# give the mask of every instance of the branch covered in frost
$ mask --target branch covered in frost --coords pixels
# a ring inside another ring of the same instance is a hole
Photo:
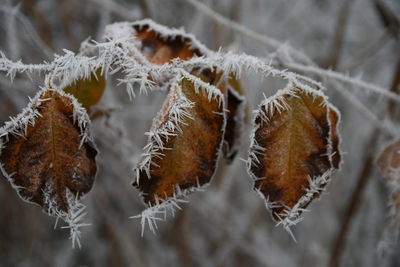
[[[212,19],[225,26],[256,41],[260,42],[268,47],[272,50],[276,50],[281,47],[285,47],[289,54],[294,57],[303,62],[311,64],[311,60],[301,52],[292,48],[292,47],[277,40],[258,33],[249,28],[246,27],[227,18],[216,12],[197,0],[185,0],[189,3],[194,7]]]
[[[288,65],[289,68],[298,71],[317,75],[321,77],[325,77],[330,78],[337,81],[360,88],[364,89],[367,91],[379,94],[390,99],[400,102],[400,95],[396,94],[385,89],[377,85],[370,83],[368,83],[358,78],[351,77],[347,75],[337,72],[331,70],[327,70],[316,67],[297,64],[292,63]]]

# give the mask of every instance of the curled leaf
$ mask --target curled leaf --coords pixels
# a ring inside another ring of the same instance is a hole
[[[240,143],[239,142],[240,137],[243,130],[243,126],[245,118],[245,106],[246,100],[242,89],[238,80],[232,75],[231,75],[225,86],[227,86],[226,94],[228,110],[226,128],[224,138],[224,142],[222,150],[224,157],[228,163],[231,163],[235,157],[238,151]]]
[[[91,190],[97,170],[95,160],[97,152],[93,143],[90,138],[89,127],[90,122],[85,110],[79,105],[73,97],[56,91],[42,90],[37,95],[23,112],[0,129],[0,163],[1,170],[16,190],[22,199],[40,205],[48,214],[64,218],[71,218],[71,212],[76,206],[77,200]]]
[[[187,78],[180,78],[173,86],[160,112],[154,120],[152,129],[149,133],[149,143],[142,159],[137,168],[137,177],[133,185],[143,192],[144,201],[151,206],[168,199],[178,197],[186,191],[191,191],[203,185],[209,183],[216,169],[219,151],[223,137],[223,130],[225,125],[224,104],[222,93],[218,90],[211,92],[206,88],[198,87],[195,82]]]
[[[208,54],[208,50],[198,43],[194,37],[182,31],[168,29],[155,24],[151,21],[146,20],[132,25],[136,32],[135,36],[140,42],[139,49],[148,60],[155,64],[166,64],[171,63],[173,59],[178,58],[181,60],[188,60],[195,56],[204,56]],[[230,75],[228,79],[221,82],[219,88],[226,93],[227,108],[229,112],[227,115],[227,124],[225,134],[224,143],[222,151],[224,156],[230,164],[238,151],[240,133],[242,129],[244,117],[244,107],[245,100],[242,89],[239,82],[234,75]]]
[[[106,83],[105,77],[102,74],[101,68],[98,68],[95,73],[92,73],[88,79],[83,78],[79,80],[74,82],[70,85],[64,88],[64,92],[68,93],[74,96],[78,101],[81,105],[89,111],[92,106],[96,104],[100,101],[105,89]]]
[[[249,173],[254,180],[254,188],[264,199],[268,208],[272,210],[273,217],[281,222],[286,229],[298,222],[301,214],[311,201],[319,196],[324,187],[328,182],[333,171],[338,168],[340,163],[339,140],[337,125],[339,121],[339,113],[326,99],[321,91],[311,89],[305,90],[292,86],[287,89],[278,91],[278,93],[262,102],[255,118],[255,128],[252,136],[248,167]]]
[[[185,33],[183,30],[171,29],[165,27],[157,24],[150,20],[144,20],[131,24],[135,31],[135,36],[140,42],[139,48],[147,59],[154,64],[160,64],[170,63],[173,59],[178,58],[182,60],[187,60],[195,56],[202,56],[207,54],[208,50],[197,41],[195,37],[190,34]]]

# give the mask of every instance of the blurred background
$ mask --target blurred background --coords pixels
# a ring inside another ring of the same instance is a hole
[[[54,229],[55,219],[44,214],[39,207],[23,202],[5,179],[0,179],[0,266],[252,266],[384,266],[393,267],[400,266],[400,242],[395,243],[382,253],[378,253],[378,246],[387,223],[389,192],[375,164],[377,153],[395,137],[372,119],[371,114],[382,121],[392,120],[396,127],[399,118],[395,104],[380,96],[353,85],[342,83],[327,75],[317,75],[296,69],[300,73],[316,79],[325,85],[331,101],[343,114],[340,126],[344,163],[320,199],[312,203],[304,215],[304,221],[293,228],[297,243],[280,227],[276,227],[262,200],[252,190],[252,183],[240,158],[247,159],[252,113],[241,138],[241,149],[235,161],[229,166],[222,160],[212,184],[203,192],[192,194],[176,215],[159,224],[157,235],[147,230],[142,238],[140,221],[128,217],[141,213],[144,208],[137,190],[130,185],[133,178],[132,169],[139,158],[147,139],[144,134],[149,128],[165,97],[165,92],[156,92],[138,97],[130,102],[124,86],[118,86],[113,77],[109,79],[104,97],[96,108],[111,111],[93,121],[93,131],[100,154],[98,158],[99,170],[94,188],[83,200],[88,212],[84,222],[93,224],[83,229],[81,249],[72,249],[68,231],[59,227]],[[200,2],[211,9],[261,35],[277,39],[284,44],[274,49],[255,39],[219,23],[190,2],[181,0],[0,0],[0,49],[9,59],[32,63],[51,61],[55,53],[62,54],[64,48],[78,53],[81,42],[90,37],[101,42],[104,28],[108,24],[120,21],[131,21],[148,18],[169,27],[183,27],[211,49],[242,52],[263,58],[274,55],[286,44],[304,52],[319,68],[335,70],[395,92],[399,90],[400,62],[399,28],[400,24],[400,2],[396,0],[218,0],[209,0]],[[43,83],[43,76],[18,75],[12,84],[4,74],[0,72],[0,123],[18,114]],[[250,112],[256,108],[263,94],[271,95],[283,85],[281,81],[265,79],[251,73],[242,77],[241,83],[246,92]]]

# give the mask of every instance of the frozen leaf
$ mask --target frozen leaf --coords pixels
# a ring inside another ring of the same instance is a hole
[[[228,110],[227,119],[227,123],[224,138],[224,142],[222,150],[224,156],[228,163],[231,163],[235,157],[238,151],[239,147],[239,142],[240,136],[242,131],[245,118],[245,100],[244,93],[242,89],[238,80],[231,74],[227,82],[227,88],[226,93]]]
[[[286,229],[300,220],[300,215],[312,200],[319,196],[324,187],[328,182],[333,171],[338,168],[340,163],[339,142],[337,127],[339,120],[339,113],[326,99],[322,92],[312,89],[304,90],[291,86],[287,89],[278,91],[276,95],[264,100],[261,104],[255,118],[255,125],[249,157],[249,174],[253,177],[255,190],[265,199],[267,205],[272,211],[273,217],[281,222]]]
[[[190,49],[187,41],[176,38],[177,39],[168,39],[164,40],[159,37],[155,31],[151,30],[150,31],[142,30],[135,36],[141,40],[141,49],[144,55],[147,57],[150,62],[157,64],[162,64],[170,62],[174,58],[180,58],[184,60],[191,58],[194,54],[198,54],[200,53]]]
[[[83,78],[64,88],[63,90],[67,93],[71,94],[76,97],[79,102],[85,108],[89,111],[91,107],[99,102],[104,92],[106,84],[105,78],[102,74],[101,67],[94,73],[92,73],[88,79]]]
[[[42,206],[48,214],[66,218],[71,215],[70,209],[74,208],[76,200],[91,190],[97,169],[95,159],[97,152],[90,138],[89,129],[89,120],[85,111],[72,96],[59,92],[47,90],[42,90],[31,102],[27,108],[18,116],[0,129],[0,150],[1,170],[19,194],[22,199]]]
[[[152,128],[149,134],[149,143],[146,147],[144,155],[137,168],[137,177],[133,185],[143,193],[144,201],[151,206],[156,205],[169,199],[179,198],[188,192],[193,191],[204,185],[209,183],[216,169],[219,152],[222,142],[225,123],[223,94],[216,87],[214,92],[209,91],[213,89],[200,87],[195,80],[186,77],[180,79],[173,85],[167,98],[160,112],[154,120]],[[211,84],[216,84],[221,77],[217,73],[205,70],[200,76],[202,80]]]
[[[141,51],[148,60],[155,64],[163,64],[170,63],[173,59],[178,58],[182,60],[187,60],[195,56],[204,56],[209,52],[201,46],[197,44],[195,38],[182,32],[165,29],[160,28],[152,24],[142,23],[134,26],[136,33],[135,37],[141,41],[139,47]],[[224,141],[223,150],[223,155],[230,163],[234,158],[238,150],[238,141],[243,124],[244,116],[244,106],[245,100],[242,89],[238,80],[231,74],[226,81],[221,81],[219,88],[225,92],[226,96],[227,105],[229,112],[227,116],[227,124]]]
[[[168,29],[149,20],[145,20],[132,24],[136,32],[135,36],[140,42],[140,49],[146,58],[151,62],[155,64],[161,64],[170,63],[172,59],[177,58],[183,60],[187,60],[195,56],[202,56],[207,53],[205,48],[200,45],[193,36],[184,32],[185,31]]]

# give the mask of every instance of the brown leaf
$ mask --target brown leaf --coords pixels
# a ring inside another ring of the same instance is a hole
[[[231,163],[235,157],[238,151],[240,143],[239,142],[245,118],[245,99],[243,91],[238,80],[231,74],[227,83],[228,90],[226,90],[227,98],[228,111],[226,128],[224,138],[224,142],[222,150],[224,157],[228,163]]]
[[[249,172],[255,181],[254,187],[266,201],[267,206],[272,209],[273,217],[283,221],[285,227],[298,219],[302,212],[314,198],[318,197],[323,188],[327,183],[332,172],[339,167],[341,159],[338,147],[340,141],[337,130],[337,125],[339,121],[339,113],[332,105],[328,103],[321,91],[311,90],[306,91],[296,88],[279,91],[276,95],[263,101],[255,118],[255,129],[250,151],[249,166]]]
[[[210,100],[207,91],[203,88],[196,89],[195,83],[187,78],[183,78],[172,86],[169,94],[161,110],[154,121],[145,154],[137,168],[137,178],[133,185],[143,192],[144,201],[151,206],[168,199],[181,196],[205,184],[209,183],[216,169],[219,152],[222,142],[225,123],[223,94],[218,89]],[[216,84],[220,76],[213,72],[205,71],[200,76],[202,80],[211,84]]]
[[[140,49],[146,58],[152,63],[161,65],[166,63],[170,63],[172,59],[176,58],[180,58],[182,60],[187,60],[195,56],[202,56],[204,53],[197,47],[193,47],[193,40],[189,37],[184,35],[183,33],[179,34],[165,34],[152,28],[151,25],[147,24],[143,25],[142,24],[133,26],[136,31],[135,37],[141,41]]]
[[[100,67],[95,73],[92,73],[89,79],[81,79],[68,86],[63,89],[66,93],[72,94],[84,108],[86,108],[89,112],[91,107],[99,102],[103,94],[105,89],[106,83],[105,77],[101,73],[102,71]]]
[[[400,141],[397,141],[387,146],[380,154],[377,161],[380,170],[384,176],[389,182],[393,181],[398,180],[400,186]]]
[[[42,90],[22,113],[0,130],[0,146],[1,152],[0,157],[1,169],[10,182],[24,200],[35,203],[43,207],[46,212],[52,215],[63,213],[68,213],[71,203],[70,195],[77,199],[88,192],[92,187],[96,172],[96,166],[95,159],[97,152],[88,135],[88,118],[84,109],[80,107],[72,97],[55,91]]]

